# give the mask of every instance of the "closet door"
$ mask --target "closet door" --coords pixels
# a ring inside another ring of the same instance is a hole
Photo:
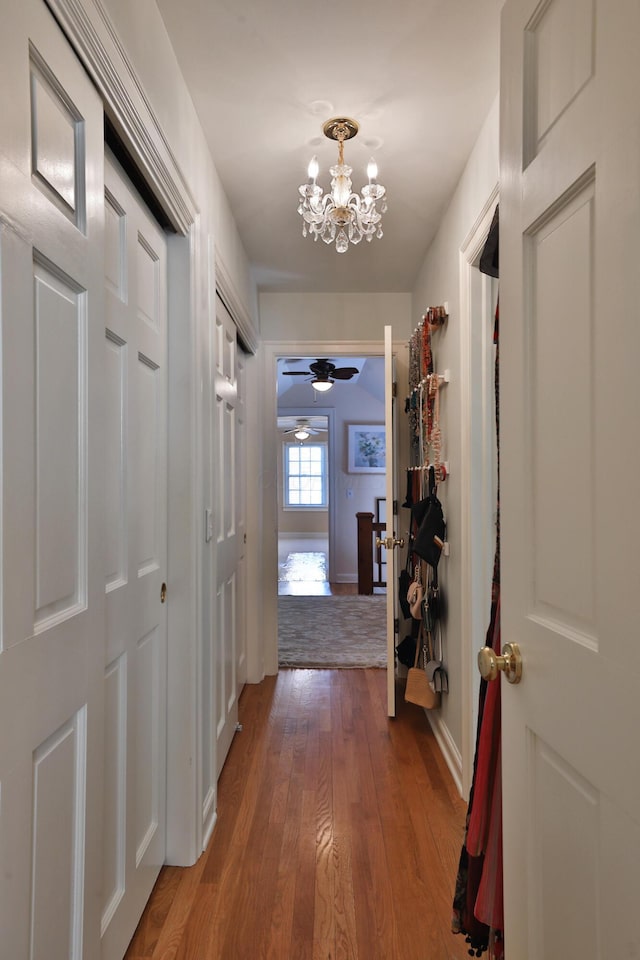
[[[103,234],[103,122],[101,101],[44,4],[36,0],[3,5],[0,50],[0,313],[2,335],[0,669],[0,953],[8,958],[92,960],[99,956],[104,630],[104,585],[102,567],[103,499],[103,337],[102,290]]]
[[[120,960],[133,933],[165,858],[166,806],[166,683],[167,631],[164,581],[166,576],[167,470],[166,352],[167,348],[166,273],[166,243],[164,235],[117,164],[108,153],[105,162],[105,319],[103,354],[106,382],[106,414],[103,438],[105,455],[105,547],[103,589],[106,595],[107,635],[104,669],[106,738],[105,745],[104,885],[102,960]]]
[[[216,713],[216,780],[223,765],[236,728],[239,690],[238,665],[240,646],[239,612],[241,599],[240,584],[243,567],[244,545],[244,508],[243,495],[245,480],[241,470],[241,439],[244,421],[243,402],[239,389],[243,382],[239,377],[239,352],[236,327],[219,296],[216,300],[215,435],[214,445],[214,528],[216,557],[215,612],[212,669],[212,680]]]
[[[640,718],[640,646],[638,642],[638,545],[640,541],[638,415],[640,404],[637,249],[640,235],[640,63],[636,46],[640,31],[640,4],[594,0],[508,0],[503,11],[501,77],[500,319],[502,571],[502,641],[519,643],[523,660],[521,684],[502,683],[505,955],[532,960],[567,957],[595,958],[640,956],[637,898],[640,852],[640,766],[636,758]]]

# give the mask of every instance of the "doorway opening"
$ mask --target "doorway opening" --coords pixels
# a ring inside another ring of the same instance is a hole
[[[277,399],[278,449],[277,455],[278,513],[278,593],[312,594],[358,593],[357,512],[367,511],[377,516],[378,505],[385,495],[385,469],[354,467],[349,454],[353,426],[358,423],[363,428],[382,429],[384,422],[384,361],[382,357],[278,357],[277,362]],[[336,371],[331,388],[319,394],[311,384],[318,359],[335,365]],[[314,502],[305,502],[302,490],[313,491]],[[320,554],[289,559],[289,554]],[[291,492],[298,501],[291,503]]]

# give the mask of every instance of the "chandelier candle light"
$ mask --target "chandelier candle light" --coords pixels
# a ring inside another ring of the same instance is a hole
[[[330,168],[331,179],[331,193],[325,194],[316,181],[319,170],[317,157],[313,157],[308,168],[308,182],[299,186],[299,192],[302,198],[297,210],[303,218],[303,237],[310,233],[316,242],[320,236],[327,245],[335,241],[337,252],[342,253],[348,249],[349,242],[356,245],[364,238],[370,242],[375,234],[380,239],[383,234],[381,226],[382,216],[386,211],[385,187],[377,182],[377,165],[372,158],[367,167],[368,184],[361,188],[361,196],[352,192],[351,167],[344,162],[344,141],[353,138],[360,128],[357,122],[348,118],[336,118],[326,122],[322,128],[325,136],[338,142],[338,163]]]

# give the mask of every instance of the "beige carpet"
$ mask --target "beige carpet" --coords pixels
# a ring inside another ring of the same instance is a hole
[[[343,668],[386,667],[386,597],[382,595],[368,596],[282,596],[278,598],[278,626],[279,664],[283,667]]]

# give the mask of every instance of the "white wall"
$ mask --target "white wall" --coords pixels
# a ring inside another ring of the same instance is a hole
[[[467,661],[465,639],[462,635],[461,619],[463,576],[462,535],[463,485],[460,468],[465,458],[462,449],[466,412],[462,407],[464,345],[461,339],[460,304],[461,271],[460,252],[466,237],[476,222],[498,181],[499,174],[498,159],[499,113],[497,97],[489,113],[435,238],[429,249],[413,291],[413,313],[417,318],[430,306],[448,301],[450,314],[448,324],[432,338],[439,371],[449,367],[452,381],[441,390],[440,414],[443,439],[443,459],[450,461],[450,477],[438,488],[447,520],[447,535],[450,545],[450,557],[440,560],[439,575],[448,599],[448,616],[444,632],[445,654],[449,677],[449,694],[443,697],[439,724],[445,750],[459,767],[461,762],[465,708],[476,710],[477,704],[463,704],[463,672],[475,668]],[[487,594],[486,611],[488,624],[490,598]]]
[[[411,328],[411,294],[404,293],[259,293],[259,304],[261,331],[264,341],[290,341],[302,343],[306,340],[337,342],[346,340],[357,341],[383,340],[385,325],[392,324],[394,333],[394,340],[409,336]]]

